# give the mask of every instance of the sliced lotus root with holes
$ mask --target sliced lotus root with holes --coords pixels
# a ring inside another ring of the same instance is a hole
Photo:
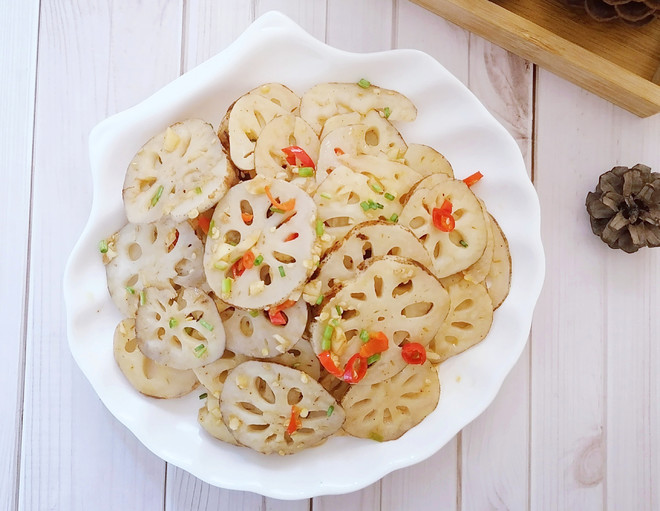
[[[321,262],[318,274],[315,276],[315,280],[320,282],[316,296],[327,294],[335,285],[352,278],[355,274],[359,265],[374,257],[389,255],[395,255],[415,260],[428,268],[432,266],[432,262],[427,251],[410,230],[400,225],[389,222],[375,220],[361,223],[351,229],[340,244],[336,244],[324,257]]]
[[[229,147],[229,153],[232,161],[241,171],[250,171],[255,169],[255,145],[264,127],[273,119],[278,116],[296,113],[301,100],[291,90],[280,84],[270,83],[254,89],[241,97],[231,106],[219,128],[218,134],[224,145]]]
[[[380,359],[370,366],[361,384],[374,383],[391,377],[407,365],[402,358],[400,344],[405,341],[413,341],[426,345],[430,342],[449,311],[449,297],[447,291],[431,272],[415,261],[395,256],[383,256],[370,259],[361,266],[353,279],[347,281],[333,293],[326,297],[311,327],[312,346],[317,354],[323,351],[323,336],[327,326],[337,323],[332,329],[331,344],[331,353],[339,358],[337,366],[343,368],[351,357],[359,352],[362,342],[358,334],[363,330],[370,332],[382,331],[389,340],[388,349],[382,353]]]
[[[159,398],[177,398],[189,393],[198,386],[198,380],[193,370],[179,370],[161,365],[144,356],[138,348],[135,332],[135,319],[129,318],[121,321],[114,332],[113,351],[115,360],[123,374],[135,389],[148,396]]]
[[[365,117],[358,112],[352,111],[351,112],[341,113],[334,116],[326,120],[323,126],[320,136],[322,142],[326,135],[337,129],[348,126],[361,123],[364,118]]]
[[[325,368],[321,367],[319,378],[317,380],[339,403],[341,400],[352,386],[352,385],[336,377],[328,372]]]
[[[296,304],[282,311],[287,323],[283,325],[276,325],[271,322],[267,312],[263,310],[246,311],[229,306],[220,313],[226,333],[226,347],[233,352],[255,358],[270,358],[281,355],[297,344],[306,328],[308,312],[304,301],[299,300]]]
[[[345,166],[339,166],[319,185],[313,198],[318,208],[318,216],[324,223],[325,232],[328,236],[324,243],[324,248],[330,248],[332,240],[339,240],[345,236],[351,228],[360,223],[372,220],[386,220],[395,219],[400,214],[402,207],[396,197],[405,192],[418,176],[414,171],[399,173],[399,180],[393,181],[394,177],[382,179],[373,175],[352,170]],[[374,157],[377,161],[372,170],[377,173],[383,164],[394,163]],[[372,188],[375,185],[396,198],[392,200],[388,200],[383,193],[378,193]]]
[[[300,114],[312,127],[319,135],[326,120],[336,115],[353,111],[357,112],[364,116],[371,110],[376,110],[387,116],[390,121],[405,121],[410,122],[416,119],[417,110],[413,103],[401,93],[371,85],[363,87],[355,83],[322,83],[314,86],[304,93],[301,99]]]
[[[488,274],[485,280],[486,287],[493,304],[493,308],[496,309],[501,305],[507,296],[510,288],[511,276],[511,258],[507,240],[497,221],[491,216],[491,222],[493,227],[494,249],[492,263]]]
[[[211,207],[223,196],[236,179],[235,173],[212,126],[199,119],[191,119],[174,124],[148,141],[139,151],[128,166],[123,187],[123,198],[127,217],[130,223],[147,223],[157,221],[168,215],[179,222]]]
[[[427,176],[435,173],[439,174],[443,174],[450,178],[454,178],[453,170],[448,160],[440,153],[431,147],[420,144],[410,144],[404,156],[404,160],[407,165],[423,176]]]
[[[302,293],[302,288],[319,260],[319,247],[315,230],[316,218],[316,207],[310,196],[295,185],[281,180],[269,181],[257,178],[234,186],[217,206],[212,220],[214,224],[205,247],[204,266],[208,284],[222,300],[238,308],[251,309],[261,309],[277,305],[289,299],[297,300]],[[240,276],[235,276],[231,266],[249,251],[259,260],[259,264],[246,269]],[[275,201],[281,205],[295,200],[294,209],[273,211],[273,206],[265,191],[266,186]],[[227,288],[227,282],[231,282],[231,287]],[[226,287],[223,292],[223,281]]]
[[[200,408],[198,414],[198,421],[203,428],[211,435],[217,439],[235,445],[240,445],[230,432],[227,426],[223,421],[218,397],[213,396],[207,389],[207,396],[205,405]]]
[[[420,239],[433,259],[433,271],[440,279],[466,269],[477,261],[482,255],[486,247],[488,238],[486,221],[480,201],[463,181],[447,178],[443,175],[434,174],[424,179],[409,196],[399,218],[400,223],[410,228],[418,239]],[[452,215],[455,221],[455,228],[448,233],[436,228],[432,220],[432,210],[441,207],[446,199],[452,203]]]
[[[177,224],[170,221],[162,221],[151,224],[128,224],[111,237],[112,256],[106,266],[106,273],[109,291],[113,301],[120,311],[127,317],[135,317],[142,290],[149,286],[164,287],[172,284],[188,287],[197,287],[204,281],[203,262],[203,246],[188,223],[184,222]]]
[[[283,354],[282,354],[267,361],[278,363],[304,372],[314,379],[318,381],[321,369],[319,361],[310,344],[306,339],[302,339]]]
[[[473,283],[483,282],[488,274],[492,265],[494,250],[494,229],[491,221],[491,217],[486,208],[484,203],[480,200],[484,216],[487,234],[487,241],[486,246],[480,258],[473,264],[462,272],[465,279]]]
[[[337,167],[343,164],[339,157],[343,154],[354,156],[366,154],[385,158],[391,160],[397,160],[407,151],[407,145],[395,127],[375,111],[370,111],[360,123],[338,128],[330,132],[323,138],[319,154],[315,180],[320,183]]]
[[[317,135],[303,119],[294,115],[282,115],[273,119],[265,125],[256,143],[255,150],[255,170],[257,174],[272,179],[283,179],[293,183],[309,193],[313,192],[316,187],[313,173],[308,177],[300,176],[298,170],[302,165],[298,164],[292,165],[287,162],[287,156],[281,149],[293,146],[297,146],[303,149],[314,162],[318,161],[319,153],[319,140]]]
[[[238,354],[226,349],[220,358],[206,365],[193,369],[199,380],[204,387],[208,389],[210,395],[219,398],[228,374],[232,370],[238,365],[250,359],[243,355]]]
[[[464,351],[484,339],[490,329],[493,318],[493,308],[491,300],[483,284],[474,284],[464,280],[460,280],[448,286],[448,290],[451,304],[449,312],[445,320],[428,346],[427,351],[428,359],[435,363],[441,362],[455,355]]]
[[[338,430],[344,422],[344,412],[334,399],[317,381],[313,380],[304,372],[277,364],[258,361],[248,361],[236,367],[228,376],[221,395],[220,403],[223,419],[238,442],[262,453],[291,454],[318,444]],[[292,434],[287,432],[292,416],[292,412],[294,405],[299,412],[299,426]],[[334,407],[332,414],[328,414],[328,408]]]
[[[136,331],[139,347],[144,355],[161,364],[178,369],[192,369],[209,363],[221,357],[225,349],[225,332],[217,309],[212,299],[198,288],[184,288],[177,293],[172,289],[145,288],[145,301],[138,306],[136,322]]]
[[[440,386],[437,371],[428,361],[422,365],[408,365],[400,372],[389,379],[369,385],[353,385],[341,401],[346,414],[344,430],[352,436],[383,441],[395,440],[418,424],[435,409],[439,400]]]

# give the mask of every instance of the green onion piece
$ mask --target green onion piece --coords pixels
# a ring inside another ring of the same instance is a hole
[[[300,366],[302,364],[299,362],[295,362],[297,363],[292,364],[292,368],[296,368]]]
[[[263,261],[263,255],[260,254],[255,260],[253,264],[255,265],[253,266],[259,266]]]
[[[383,436],[381,434],[372,431],[369,435],[369,438],[376,441],[381,442],[385,441],[384,440]]]
[[[257,317],[259,314],[259,310],[253,309],[255,310],[250,310],[249,313],[251,317]]]
[[[315,303],[316,305],[320,305],[322,302],[324,298],[324,295],[319,295]]]
[[[229,266],[229,264],[227,262],[223,261],[218,261],[213,264],[214,268],[222,271],[226,270]]]
[[[461,246],[465,247],[466,249],[468,246],[468,245],[466,241],[462,240],[459,241],[459,242]]]
[[[145,305],[146,301],[146,291],[144,290],[143,289],[140,293],[140,297],[139,301],[140,305]]]
[[[394,213],[393,213],[389,219],[391,222],[396,223],[398,220],[398,214]]]
[[[365,343],[369,341],[369,334],[366,330],[362,329],[360,332],[359,336],[362,342]]]
[[[329,323],[325,328],[323,334],[323,339],[324,341],[329,340],[327,341],[331,340],[334,329]]]
[[[205,344],[201,344],[194,348],[194,353],[197,358],[201,358],[206,352],[207,348]]]
[[[135,289],[133,287],[127,286],[126,289],[127,292],[131,294],[135,294]]]
[[[169,320],[169,327],[172,328],[176,327],[178,323],[177,319],[173,317],[172,316]]]
[[[198,323],[208,330],[211,331],[215,330],[214,329],[214,326],[206,321],[206,320],[200,318],[198,321]]]
[[[388,200],[393,201],[395,198],[395,196],[388,192],[387,191],[384,195],[384,197]]]
[[[284,214],[285,212],[285,210],[279,208],[271,207],[270,206],[270,211],[274,213]]]
[[[384,116],[387,120],[391,114],[391,109],[389,107],[385,107],[383,111],[384,115]]]
[[[227,241],[227,245],[228,244],[234,247],[237,246],[238,243],[233,241]]]
[[[108,244],[106,240],[101,240],[98,245],[100,253],[104,254],[108,252]]]
[[[227,295],[231,293],[232,284],[233,280],[230,278],[224,278],[222,282],[222,293],[223,295]]]
[[[324,225],[322,220],[318,219],[316,221],[316,233],[318,237],[322,236],[324,233]]]
[[[321,193],[320,196],[324,198],[329,200],[332,199],[332,196],[329,194],[325,192]]]
[[[154,207],[158,202],[162,195],[164,189],[162,185],[161,184],[154,195],[151,200],[151,206]]]
[[[204,394],[200,394],[199,397],[200,400],[205,399],[209,396],[208,395],[207,393],[202,393]]]
[[[331,343],[331,339],[323,339],[321,349],[322,347],[322,351],[328,351],[330,350],[332,345]]]
[[[212,219],[209,225],[209,233],[211,233],[215,226],[215,221],[213,220]]]
[[[330,405],[328,408],[326,413],[327,417],[330,417],[332,414],[334,410],[334,405]]]
[[[357,82],[359,86],[366,89],[367,88],[371,85],[369,81],[363,78]]]
[[[330,323],[333,327],[337,327],[339,324],[339,320],[337,319],[332,319],[330,322]]]
[[[202,188],[198,186],[198,187],[195,188],[195,192],[198,194],[201,194],[202,192]]]
[[[384,205],[380,203],[376,202],[375,205],[375,209],[383,209],[384,207]]]
[[[341,316],[343,312],[342,308],[338,305],[337,304],[335,308],[337,312],[340,316]]]
[[[383,193],[383,189],[379,184],[375,183],[371,183],[370,185],[371,189],[375,191],[377,193]]]
[[[360,203],[361,208],[365,211],[366,211],[372,208],[371,207],[369,203],[364,201]]]
[[[367,358],[367,365],[371,365],[380,359],[381,357],[380,353],[377,353]]]
[[[298,175],[302,177],[309,177],[313,176],[314,171],[313,171],[312,167],[301,167],[299,168],[298,169]]]
[[[279,267],[278,265],[278,270],[281,277],[285,277],[286,275],[284,267],[281,264]]]

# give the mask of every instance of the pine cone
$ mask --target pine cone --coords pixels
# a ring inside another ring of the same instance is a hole
[[[598,21],[611,21],[617,19],[621,19],[627,23],[638,26],[644,25],[652,21],[656,18],[660,17],[660,0],[560,0],[565,4],[571,7],[578,7],[582,8],[594,19]]]
[[[592,231],[612,248],[618,248],[630,253],[636,252],[641,247],[660,247],[660,173],[652,172],[648,166],[638,164],[631,168],[619,166],[601,175],[595,192],[589,192],[586,198],[586,207],[590,217]]]

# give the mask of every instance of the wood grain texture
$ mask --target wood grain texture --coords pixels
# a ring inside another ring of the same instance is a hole
[[[64,2],[48,1],[41,4],[37,75],[33,203],[41,205],[34,210],[31,245],[23,435],[19,509],[113,510],[130,508],[152,510],[163,509],[164,463],[152,455],[122,426],[110,416],[72,360],[67,347],[61,284],[64,262],[89,213],[91,182],[86,150],[89,130],[96,122],[114,112],[109,108],[125,108],[178,75],[181,21],[181,4],[169,2],[109,6],[104,1]],[[161,27],[158,31],[150,30],[154,25]]]
[[[32,153],[37,40],[39,0],[5,5],[0,23],[0,66],[13,79],[0,81],[0,118],[4,119],[0,146],[0,167],[4,184],[0,189],[0,239],[4,240],[0,265],[0,299],[5,320],[5,340],[0,345],[0,358],[6,363],[0,374],[0,385],[4,396],[0,404],[0,510],[8,511],[16,507],[20,454],[25,343],[26,294],[28,274],[27,270],[31,183],[32,179]]]

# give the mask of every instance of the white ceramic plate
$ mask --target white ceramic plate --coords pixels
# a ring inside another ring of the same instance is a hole
[[[268,13],[260,18],[226,50],[177,79],[135,107],[111,117],[96,126],[90,137],[90,156],[94,183],[92,211],[88,222],[69,259],[64,282],[70,348],[74,358],[107,408],[159,457],[218,487],[255,492],[282,500],[358,491],[394,470],[417,463],[436,452],[489,405],[524,348],[544,274],[544,258],[541,244],[538,200],[515,141],[463,85],[431,57],[418,51],[402,50],[368,54],[347,53],[322,44],[280,13]],[[513,262],[513,276],[509,297],[497,311],[490,333],[484,342],[439,366],[442,393],[438,407],[428,418],[394,442],[381,443],[349,437],[330,438],[324,445],[290,456],[265,455],[215,441],[197,425],[198,392],[177,400],[157,400],[146,397],[131,388],[114,362],[112,351],[113,330],[121,318],[109,296],[97,243],[126,223],[121,196],[124,173],[133,155],[150,137],[172,123],[190,117],[201,117],[217,126],[232,101],[259,84],[272,81],[284,83],[300,94],[316,83],[327,81],[355,82],[364,77],[378,85],[403,92],[418,106],[418,119],[412,123],[399,125],[405,140],[434,146],[450,160],[458,177],[464,177],[479,169],[485,176],[477,190],[508,236]]]

